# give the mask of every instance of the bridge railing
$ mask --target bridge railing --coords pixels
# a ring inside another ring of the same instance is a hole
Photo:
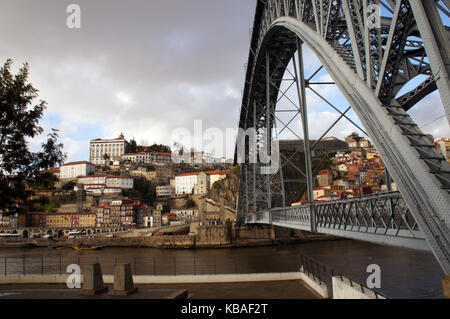
[[[333,289],[332,278],[336,277],[342,281],[344,280],[344,275],[328,267],[314,259],[308,256],[301,255],[300,257],[301,259],[302,271],[309,276],[323,284],[327,285],[328,296],[333,297]],[[345,277],[349,282],[352,287],[358,287],[363,294],[367,291],[372,291],[377,299],[390,299],[387,296],[373,289],[371,289],[357,281],[353,280],[347,276]]]
[[[317,227],[345,229],[353,231],[355,230],[359,231],[372,229],[375,232],[383,231],[387,234],[394,235],[405,235],[409,237],[414,237],[418,236],[418,226],[413,217],[406,203],[399,193],[384,193],[374,195],[344,200],[321,203],[315,203],[315,210]],[[402,230],[406,230],[410,234],[406,234]]]
[[[304,226],[305,228],[311,226],[310,214],[312,209],[314,209],[316,221],[316,228],[362,232],[412,238],[417,238],[422,239],[423,235],[420,231],[406,203],[398,192],[391,192],[347,199],[322,202],[316,202],[296,207],[277,208],[257,213],[244,218],[245,223],[295,224]]]

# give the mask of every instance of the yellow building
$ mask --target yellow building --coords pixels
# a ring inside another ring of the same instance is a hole
[[[61,213],[57,214],[51,214],[51,213],[46,216],[45,221],[46,227],[51,228],[70,228],[72,225],[72,220],[70,215]]]
[[[368,151],[366,154],[366,158],[369,160],[371,160],[375,157],[380,157],[380,154],[377,152]]]
[[[96,225],[96,213],[94,212],[56,213],[42,212],[37,213],[31,213],[31,227],[54,228],[94,228]]]
[[[93,229],[96,225],[96,213],[80,213],[79,216],[79,223],[78,227],[90,228],[92,227]]]

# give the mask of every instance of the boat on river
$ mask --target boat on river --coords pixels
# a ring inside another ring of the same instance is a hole
[[[83,251],[98,250],[104,248],[104,246],[85,246],[81,245],[83,246],[73,246],[72,248],[77,251]]]

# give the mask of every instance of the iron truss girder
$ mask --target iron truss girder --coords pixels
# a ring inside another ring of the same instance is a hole
[[[371,38],[367,33],[363,0],[340,1],[304,0],[258,0],[252,38],[240,120],[240,127],[252,127],[249,114],[256,101],[266,101],[265,82],[265,55],[267,51],[277,54],[277,59],[271,57],[270,70],[275,70],[269,100],[275,107],[280,84],[286,65],[295,53],[297,36],[313,50],[358,116],[397,184],[401,194],[424,237],[446,274],[450,273],[450,240],[448,207],[450,207],[449,184],[450,167],[404,110],[433,89],[432,80],[414,90],[408,97],[404,108],[394,99],[395,93],[407,80],[418,74],[427,74],[436,81],[449,121],[450,117],[450,83],[448,75],[448,35],[438,20],[433,9],[434,2],[424,4],[417,0],[387,1],[394,17],[383,20],[380,33]],[[351,209],[339,205],[326,211],[329,219],[337,212],[342,211],[341,220],[351,220]],[[350,230],[324,227],[317,225],[317,231],[327,231],[354,232]],[[371,236],[389,237],[389,232],[382,234],[375,232],[365,234],[368,241]],[[324,28],[324,21],[335,21],[336,28]],[[369,64],[380,68],[373,74],[368,74]],[[367,41],[381,41],[382,48],[376,43],[367,44]],[[305,207],[309,215],[316,206]],[[380,219],[381,224],[397,221]],[[430,65],[426,66],[423,47]],[[245,218],[264,218],[256,214]],[[441,47],[436,46],[437,41],[444,43]],[[301,225],[309,230],[312,225]]]
[[[430,248],[405,202],[399,193],[388,193],[357,198],[304,205],[299,207],[279,208],[260,212],[245,218],[245,224],[269,224],[287,228],[310,230],[310,210],[313,205],[316,213],[316,226],[318,232],[342,237],[407,248],[430,251]]]

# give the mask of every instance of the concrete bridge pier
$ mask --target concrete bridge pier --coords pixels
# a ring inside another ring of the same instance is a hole
[[[83,270],[83,284],[82,295],[95,295],[107,292],[109,288],[104,286],[102,271],[99,263],[94,264],[86,265]]]
[[[114,290],[110,292],[110,296],[127,296],[136,292],[137,292],[137,288],[134,287],[132,273],[130,264],[119,264],[115,266],[114,286]]]

